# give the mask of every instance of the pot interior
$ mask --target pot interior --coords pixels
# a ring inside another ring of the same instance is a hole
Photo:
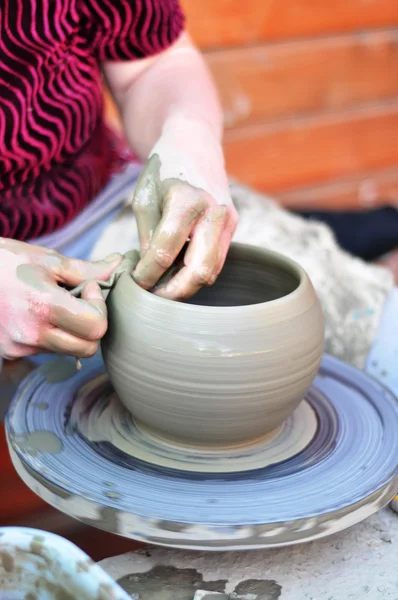
[[[281,257],[257,248],[248,246],[231,246],[223,269],[214,285],[210,287],[204,287],[186,303],[197,305],[208,306],[245,306],[272,301],[288,295],[296,290],[300,283],[300,272]]]

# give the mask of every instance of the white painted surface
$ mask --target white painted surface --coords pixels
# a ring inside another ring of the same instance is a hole
[[[388,509],[383,510],[351,529],[326,539],[310,543],[274,550],[220,553],[205,553],[178,551],[149,547],[145,551],[139,551],[104,560],[100,564],[115,580],[128,574],[149,571],[155,564],[170,565],[180,568],[193,568],[202,573],[204,580],[228,579],[229,585],[226,591],[231,592],[240,581],[251,579],[263,579],[274,580],[282,587],[280,600],[398,600],[398,515]]]

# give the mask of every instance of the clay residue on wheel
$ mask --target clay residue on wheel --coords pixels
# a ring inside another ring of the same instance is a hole
[[[103,506],[99,508],[99,518],[95,518],[81,517],[80,518],[84,523],[93,527],[98,527],[98,528],[111,533],[120,533],[119,513],[115,508]]]
[[[63,443],[57,435],[47,431],[35,431],[30,433],[20,435],[16,434],[10,436],[10,439],[13,445],[21,451],[34,456],[39,452],[45,452],[51,454],[55,454],[62,451],[63,447]]]
[[[39,372],[42,374],[47,382],[50,383],[56,384],[67,380],[77,373],[76,362],[69,358],[63,357],[56,357],[43,365],[39,368]]]
[[[262,580],[252,579],[240,582],[230,594],[225,593],[228,580],[204,581],[202,574],[195,569],[179,569],[173,566],[158,565],[145,573],[134,573],[124,576],[116,582],[131,595],[134,600],[192,600],[197,591],[209,592],[209,596],[204,596],[204,600],[208,598],[215,599],[219,597],[212,593],[217,592],[224,595],[219,598],[228,598],[236,600],[276,600],[281,596],[282,588],[276,581],[266,579]]]
[[[6,572],[9,573],[13,571],[15,566],[15,561],[13,555],[9,552],[5,550],[4,551],[0,551],[0,557],[1,565]]]
[[[178,569],[172,566],[157,565],[149,571],[145,573],[134,573],[123,577],[116,582],[131,595],[134,600],[192,600],[197,590],[205,590],[211,592],[224,592],[227,581],[225,580],[212,581],[208,582],[204,581],[201,573],[194,569]]]
[[[238,600],[275,600],[282,596],[282,588],[275,580],[263,580],[251,579],[243,581],[236,586],[231,598]]]

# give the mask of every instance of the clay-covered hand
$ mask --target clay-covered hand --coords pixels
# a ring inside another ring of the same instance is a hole
[[[55,251],[21,242],[0,238],[0,354],[3,358],[12,359],[44,352],[57,352],[79,357],[88,357],[94,355],[98,347],[98,342],[107,330],[107,310],[99,286],[91,280],[103,280],[109,277],[122,260],[121,255],[113,255],[103,261],[96,263],[70,259],[59,254]],[[66,288],[78,285],[89,279],[80,299],[73,297]]]
[[[173,264],[189,239],[187,250],[184,255],[182,268],[164,284],[155,287],[155,293],[164,297],[177,300],[189,298],[204,285],[212,285],[222,269],[238,219],[230,194],[221,145],[218,139],[204,123],[194,123],[180,120],[166,126],[145,167],[136,188],[133,203],[140,238],[141,258],[133,275],[136,282],[146,289],[153,289],[165,273]]]

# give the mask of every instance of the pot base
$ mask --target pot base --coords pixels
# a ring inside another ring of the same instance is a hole
[[[87,523],[127,537],[162,545],[198,549],[220,550],[270,547],[298,543],[329,535],[354,524],[376,511],[391,500],[398,488],[397,467],[398,445],[398,405],[396,399],[377,382],[353,368],[331,357],[324,357],[320,372],[306,398],[291,419],[302,424],[309,441],[301,450],[296,446],[290,457],[282,456],[280,448],[288,422],[270,439],[256,442],[251,447],[233,448],[221,455],[212,449],[198,451],[168,443],[139,428],[121,411],[114,422],[107,415],[107,407],[118,400],[111,393],[101,362],[87,361],[81,371],[72,375],[69,368],[57,369],[57,378],[48,366],[32,373],[24,382],[12,403],[6,421],[9,448],[15,466],[24,481],[46,501],[72,516]],[[147,452],[146,458],[115,444],[113,436],[118,429],[121,438],[127,430],[142,440],[140,452]],[[279,447],[278,461],[261,467],[255,458]],[[106,432],[108,441],[94,441],[102,418],[101,440]],[[309,435],[315,417],[317,426],[315,432]]]
[[[121,452],[125,463],[136,459],[149,464],[164,468],[193,472],[213,473],[242,472],[266,467],[289,459],[305,449],[316,434],[318,424],[315,412],[307,401],[303,401],[296,411],[275,431],[245,444],[213,447],[209,446],[182,445],[162,437],[155,432],[136,422],[119,400],[112,387],[106,374],[102,374],[85,385],[78,391],[71,410],[70,427],[78,432],[88,444],[101,444],[101,454],[112,462],[120,462],[119,456]]]

